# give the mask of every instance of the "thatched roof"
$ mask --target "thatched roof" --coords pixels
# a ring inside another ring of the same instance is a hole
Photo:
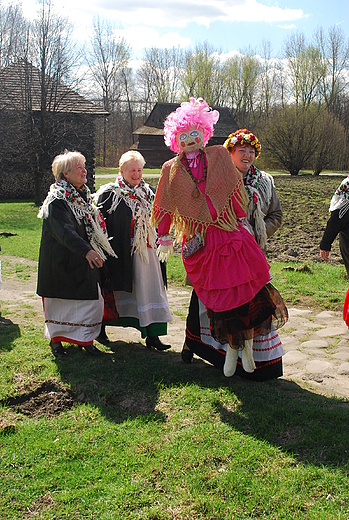
[[[29,63],[21,62],[0,69],[0,108],[5,108],[8,110],[30,110],[38,112],[41,110],[41,75],[40,71]],[[103,116],[109,114],[103,108],[86,99],[75,91],[60,82],[46,76],[47,94],[46,110],[62,113],[86,114],[96,116]]]

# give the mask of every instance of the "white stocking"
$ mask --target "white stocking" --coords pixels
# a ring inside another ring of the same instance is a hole
[[[238,357],[238,350],[233,348],[228,345],[227,344],[227,349],[225,361],[223,368],[223,372],[226,377],[229,377],[233,376],[236,370],[237,363]]]
[[[242,366],[244,370],[248,373],[252,373],[255,369],[256,368],[255,363],[253,357],[253,338],[249,340],[245,340],[244,345],[244,346],[241,352]]]

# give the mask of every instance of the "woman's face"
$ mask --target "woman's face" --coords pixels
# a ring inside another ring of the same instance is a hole
[[[79,188],[80,188],[86,183],[87,179],[87,172],[85,168],[85,164],[83,160],[79,160],[68,172],[64,172],[65,179],[66,178],[74,187]]]
[[[190,127],[189,129],[183,132],[179,132],[176,137],[177,143],[180,149],[184,152],[189,152],[203,147],[204,140],[204,136],[203,131],[194,127]]]
[[[142,178],[142,174],[143,168],[142,164],[137,160],[131,160],[124,164],[120,170],[121,175],[127,183],[133,187],[136,187],[140,182]]]
[[[253,163],[255,159],[255,148],[247,143],[242,145],[237,143],[232,149],[229,149],[229,153],[233,162],[238,169],[243,175],[245,178],[249,169]]]

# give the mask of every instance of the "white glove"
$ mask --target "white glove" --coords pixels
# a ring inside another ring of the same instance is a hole
[[[157,241],[158,246],[157,251],[157,255],[160,261],[163,262],[167,262],[169,258],[170,254],[173,254],[173,242],[167,234],[166,236],[160,237]]]

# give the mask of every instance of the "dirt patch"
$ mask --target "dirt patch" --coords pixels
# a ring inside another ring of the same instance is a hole
[[[69,390],[55,382],[47,381],[37,388],[21,395],[0,401],[0,406],[5,406],[11,411],[31,417],[38,418],[42,417],[49,418],[54,417],[65,411],[70,409],[76,405],[77,401],[73,393]],[[5,423],[2,429],[10,425]]]
[[[337,175],[327,175],[316,177],[305,175],[293,177],[289,176],[277,175],[274,179],[276,190],[282,206],[284,216],[282,226],[268,242],[267,247],[267,257],[272,260],[288,262],[293,261],[305,262],[310,261],[322,262],[319,255],[319,245],[329,217],[329,204],[334,192],[345,177]],[[340,253],[337,239],[333,245],[329,261],[334,264],[343,264]]]

